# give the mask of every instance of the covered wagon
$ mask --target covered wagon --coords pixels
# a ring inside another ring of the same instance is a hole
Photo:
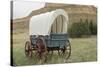
[[[68,59],[71,53],[71,48],[68,35],[67,31],[68,15],[63,9],[56,9],[56,10],[49,12],[48,12],[41,14],[33,16],[30,20],[29,25],[29,38],[30,40],[25,43],[25,52],[26,56],[32,56],[32,53],[34,49],[36,53],[39,57],[45,56],[42,54],[46,53],[46,54],[50,52],[52,55],[53,53],[53,51],[57,51],[58,53],[58,55],[66,55],[66,59]]]

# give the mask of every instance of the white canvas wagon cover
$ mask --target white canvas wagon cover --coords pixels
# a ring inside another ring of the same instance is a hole
[[[34,16],[30,19],[30,23],[29,23],[29,35],[49,35],[51,31],[51,29],[53,27],[53,30],[54,32],[57,33],[57,32],[55,32],[55,30],[54,29],[57,28],[58,30],[59,31],[60,28],[63,28],[63,31],[60,31],[61,33],[66,33],[67,32],[67,22],[68,22],[68,16],[67,13],[63,9],[56,9],[57,10],[51,11],[51,12],[46,12],[47,13],[39,14],[39,15],[36,15]],[[59,18],[58,18],[58,23],[57,24],[58,24],[58,28],[56,27],[57,25],[55,26],[53,25],[55,22],[54,22],[56,18],[59,16],[63,16],[64,18],[63,18],[63,23],[60,23]],[[58,32],[58,33],[60,33]],[[62,27],[63,26],[63,27]]]

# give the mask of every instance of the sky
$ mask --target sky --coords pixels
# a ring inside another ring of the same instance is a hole
[[[28,1],[14,1],[13,4],[13,19],[16,19],[28,16],[33,10],[36,10],[44,7],[45,5],[45,3],[44,2],[40,2]]]

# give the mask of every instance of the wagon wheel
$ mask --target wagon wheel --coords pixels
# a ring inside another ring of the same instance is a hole
[[[29,57],[32,57],[32,46],[30,42],[31,41],[27,41],[25,44],[25,55]]]
[[[42,62],[46,61],[47,55],[47,48],[45,43],[45,39],[44,41],[43,37],[38,37],[36,41],[36,55],[39,59],[40,60],[44,61]]]
[[[65,47],[61,49],[61,53],[64,58],[67,59],[70,57],[71,53],[71,46],[69,41],[66,42],[68,43],[64,46]]]

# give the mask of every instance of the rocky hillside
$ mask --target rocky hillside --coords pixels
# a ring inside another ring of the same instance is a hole
[[[84,22],[87,18],[89,22],[90,21],[92,20],[95,24],[97,21],[97,8],[91,5],[79,5],[67,4],[63,4],[57,3],[59,4],[51,3],[46,3],[45,7],[38,10],[33,11],[26,17],[21,18],[13,20],[14,24],[13,22],[13,28],[14,30],[19,29],[23,29],[21,28],[28,29],[29,24],[28,26],[30,18],[35,15],[43,13],[57,9],[63,9],[68,13],[69,19],[69,25],[68,25],[69,27],[72,23],[77,22],[79,22],[81,18]],[[19,23],[16,23],[17,22]]]

